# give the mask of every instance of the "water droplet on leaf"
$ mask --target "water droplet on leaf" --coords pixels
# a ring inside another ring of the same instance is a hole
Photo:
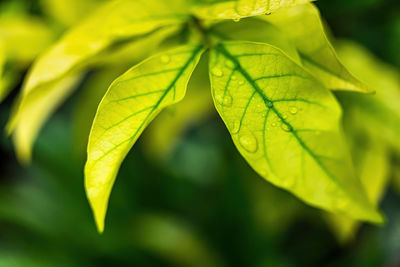
[[[291,132],[293,130],[292,126],[286,123],[282,123],[281,125],[281,129],[287,132]]]
[[[265,102],[267,106],[267,107],[272,108],[273,106],[273,102],[268,100],[265,101]]]
[[[241,136],[239,140],[241,146],[247,151],[251,153],[255,153],[257,151],[258,147],[258,143],[255,137],[251,134],[248,134]]]
[[[223,75],[223,73],[221,69],[217,67],[215,67],[214,69],[213,67],[212,74],[218,77],[222,77]]]
[[[245,82],[242,80],[241,79],[238,83],[240,84],[238,85],[243,85]]]
[[[230,95],[224,95],[226,96],[220,95],[218,95],[215,97],[218,103],[224,106],[231,106],[232,104],[233,99],[232,98]]]
[[[165,64],[169,63],[170,61],[170,57],[166,55],[162,55],[164,56],[161,56],[161,62]]]
[[[235,134],[239,132],[240,128],[240,123],[239,121],[235,121],[232,125],[230,130],[232,134]]]
[[[296,107],[290,107],[289,112],[294,115],[297,114],[298,110]]]
[[[234,18],[233,20],[234,22],[238,22],[242,19],[238,18]]]

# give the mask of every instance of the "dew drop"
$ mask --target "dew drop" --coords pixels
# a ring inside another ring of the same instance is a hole
[[[223,75],[223,73],[221,69],[217,67],[215,67],[214,69],[213,67],[212,74],[218,77],[222,77]]]
[[[240,123],[239,121],[235,121],[232,125],[230,129],[231,133],[234,134],[238,133],[240,129]]]
[[[170,57],[168,55],[165,55],[161,56],[161,62],[165,64],[169,63],[170,61]]]
[[[278,126],[277,125],[277,123],[276,122],[272,122],[271,126],[272,125],[274,127]]]
[[[273,106],[273,102],[268,100],[265,101],[265,102],[267,106],[267,107],[272,108]]]
[[[258,147],[258,143],[255,137],[251,134],[248,134],[241,136],[239,140],[241,146],[247,151],[251,153],[255,153],[257,151]]]
[[[243,85],[245,82],[242,80],[241,79],[238,83],[240,84],[238,85]]]
[[[223,100],[222,103],[222,105],[227,106],[231,106],[232,104],[233,99],[232,98],[230,95],[226,95]]]
[[[282,117],[283,119],[287,119],[288,118],[287,114],[283,114]]]
[[[232,97],[229,95],[221,96],[223,95],[218,95],[215,97],[217,102],[222,105],[225,106],[230,106],[232,105],[232,101],[233,101]]]
[[[291,177],[293,178],[290,178],[282,182],[282,185],[286,188],[293,188],[295,186],[295,182],[296,178],[295,177]]]
[[[233,20],[234,22],[238,22],[242,19],[238,18],[234,18]]]
[[[291,132],[293,129],[291,125],[290,127],[290,125],[286,123],[282,123],[281,125],[281,129],[287,132]]]
[[[270,11],[268,11],[264,14],[267,15],[271,15],[272,12]]]
[[[297,114],[298,110],[296,107],[290,107],[289,112],[293,115]]]

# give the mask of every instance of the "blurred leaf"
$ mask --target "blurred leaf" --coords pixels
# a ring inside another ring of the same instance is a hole
[[[275,26],[271,24],[261,20],[253,18],[249,18],[243,20],[239,23],[231,21],[225,21],[217,24],[213,26],[209,29],[211,33],[225,40],[234,40],[249,41],[266,43],[274,46],[279,48],[294,60],[299,63],[301,62],[299,55],[296,48],[290,40]]]
[[[357,120],[362,123],[365,129],[375,136],[379,136],[392,147],[396,149],[400,154],[400,144],[399,140],[400,132],[400,75],[399,71],[387,65],[376,58],[364,48],[354,43],[347,41],[338,42],[338,53],[340,57],[346,65],[355,75],[369,84],[376,90],[376,95],[362,95],[347,93],[340,94],[340,99],[348,113],[356,113],[352,116],[357,116]]]
[[[382,142],[380,139],[371,139],[366,142],[362,138],[363,142],[356,142],[359,140],[353,140],[354,143],[352,147],[352,151],[354,155],[354,161],[357,172],[371,202],[377,206],[387,186],[389,181],[390,159],[387,147]],[[358,227],[360,226],[360,222],[339,214],[335,215],[328,213],[327,218],[340,243],[346,243],[354,238]]]
[[[77,23],[81,19],[85,17],[92,10],[98,5],[105,1],[95,0],[41,0],[41,5],[43,6],[43,10],[53,18],[64,26],[70,26]]]
[[[36,56],[49,46],[53,40],[53,35],[48,26],[47,26],[37,18],[24,15],[17,15],[15,16],[0,16],[0,42],[4,47],[6,54],[6,59],[8,60],[15,61],[23,67],[24,67],[37,57]]]
[[[80,75],[71,75],[52,83],[46,84],[40,87],[40,90],[33,91],[29,94],[29,98],[25,98],[22,107],[24,107],[18,111],[18,123],[16,123],[13,135],[13,139],[18,159],[25,164],[29,162],[31,158],[31,151],[32,145],[41,127],[48,117],[57,107],[61,102],[71,94],[76,84],[80,81],[81,77]]]
[[[89,200],[94,213],[96,222],[100,233],[104,228],[104,220],[108,203],[108,199],[120,165],[125,157],[144,129],[164,107],[176,103],[182,99],[185,93],[187,84],[194,69],[203,51],[202,46],[186,45],[149,58],[131,69],[114,81],[108,90],[98,108],[89,138],[88,151],[88,158],[85,168],[85,184]]]
[[[133,237],[139,247],[156,254],[165,259],[176,266],[187,266],[200,267],[205,266],[209,267],[216,266],[223,266],[220,261],[200,237],[190,226],[175,218],[169,216],[165,216],[157,214],[148,214],[136,217],[132,227],[133,231]]]
[[[68,96],[68,92],[73,91],[73,82],[67,86],[60,87],[52,85],[61,83],[60,79],[73,73],[82,72],[86,65],[93,62],[100,53],[117,42],[127,38],[150,32],[160,27],[181,22],[184,16],[180,14],[182,8],[173,6],[159,11],[154,15],[156,19],[148,19],[149,15],[155,13],[150,9],[157,4],[163,6],[163,2],[154,1],[146,4],[130,0],[118,0],[106,4],[89,17],[86,21],[74,28],[46,53],[40,57],[33,67],[28,77],[19,100],[7,126],[7,131],[19,136],[15,139],[20,159],[26,162],[30,160],[33,141],[45,120],[58,105]],[[46,97],[50,93],[64,96],[53,103],[53,108],[44,109],[40,107]],[[18,126],[25,123],[33,109],[33,104],[42,111],[34,110],[37,114],[45,112],[40,120],[34,120],[37,124],[30,123],[29,126]],[[140,41],[136,48],[143,48],[145,51],[135,51],[135,55],[148,52],[149,48],[153,48],[153,44],[146,47],[146,39]],[[165,33],[172,33],[172,30],[163,30],[155,34],[156,38],[165,38]],[[24,134],[18,133],[17,128],[25,127]],[[179,0],[173,2],[178,5]],[[130,12],[137,9],[141,11]],[[28,105],[30,110],[26,112]],[[59,92],[50,92],[54,90]]]
[[[355,78],[339,61],[333,48],[326,36],[318,9],[312,4],[307,4],[285,9],[283,9],[269,16],[262,16],[263,19],[275,25],[283,31],[295,44],[299,51],[303,66],[314,76],[318,79],[328,88],[336,90],[345,90],[363,92],[372,92],[369,87]]]
[[[270,13],[279,10],[277,9],[285,8],[301,4],[308,3],[313,0],[245,0],[239,0],[235,1],[224,1],[212,4],[205,5],[201,5],[194,8],[194,11],[197,16],[203,19],[231,19],[238,20],[246,17],[262,15],[266,13]]]
[[[118,41],[148,33],[158,28],[183,22],[187,17],[183,8],[178,6],[178,0],[174,1],[167,6],[167,2],[155,0],[148,0],[145,5],[144,2],[131,0],[115,0],[107,3],[103,5],[89,16],[86,20],[73,28],[65,35],[48,51],[37,60],[27,80],[23,93],[25,95],[42,84],[59,78],[72,70],[81,67],[97,54]]]
[[[354,174],[344,141],[339,128],[340,109],[332,94],[279,50],[269,45],[237,41],[221,43],[213,51],[210,62],[212,91],[216,107],[230,132],[237,149],[252,167],[263,177],[275,185],[291,192],[309,204],[321,208],[346,214],[353,217],[378,223],[382,222],[382,217],[371,205],[361,184]],[[262,67],[273,61],[275,63],[273,68]]]

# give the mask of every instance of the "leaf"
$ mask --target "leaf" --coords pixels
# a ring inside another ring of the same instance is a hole
[[[303,65],[306,69],[324,84],[328,88],[336,90],[345,90],[361,92],[373,92],[368,86],[357,79],[344,67],[338,59],[334,50],[325,33],[318,9],[312,4],[307,4],[285,9],[283,9],[269,16],[261,16],[262,19],[271,23],[281,29],[294,43],[298,48]]]
[[[297,49],[289,39],[275,26],[271,24],[261,20],[253,18],[248,18],[243,20],[239,23],[231,21],[224,21],[212,26],[208,31],[213,35],[219,37],[224,40],[236,40],[258,42],[266,43],[274,46],[279,48],[294,60],[298,63],[301,63],[300,58]]]
[[[236,147],[252,168],[268,181],[291,192],[309,204],[327,210],[342,213],[352,217],[378,223],[382,223],[382,217],[370,204],[360,182],[354,174],[339,125],[341,116],[340,108],[331,93],[321,85],[305,71],[293,62],[279,50],[269,45],[237,41],[221,43],[213,49],[210,63],[212,92],[216,107],[230,132]]]
[[[354,161],[357,172],[371,202],[376,206],[377,206],[388,184],[389,180],[390,161],[389,152],[385,144],[378,138],[363,139],[358,136],[354,136],[352,150],[354,156]],[[360,225],[360,222],[351,218],[338,214],[327,214],[327,219],[338,239],[342,243],[347,243],[353,239],[357,230]]]
[[[40,90],[36,90],[32,92],[23,104],[23,109],[21,109],[17,117],[21,120],[15,124],[15,128],[13,134],[13,141],[16,148],[17,157],[21,163],[25,164],[29,162],[31,157],[31,151],[32,145],[41,127],[48,117],[57,107],[61,102],[71,94],[76,85],[80,80],[81,75],[70,75],[59,81],[43,86]]]
[[[69,32],[56,44],[48,51],[35,63],[24,88],[24,95],[42,84],[61,77],[67,73],[83,64],[98,53],[120,40],[148,33],[160,27],[182,23],[188,17],[184,7],[179,6],[180,1],[176,0],[171,2],[156,0],[117,0],[106,3],[102,6],[91,15],[82,23],[74,28]]]
[[[24,68],[34,60],[37,56],[40,53],[52,43],[54,37],[49,27],[48,27],[41,21],[34,17],[23,15],[18,15],[14,16],[6,16],[0,17],[0,41],[6,52],[6,59],[14,62]]]
[[[238,0],[236,1],[225,1],[206,5],[202,5],[195,7],[194,12],[197,16],[203,19],[215,20],[216,19],[232,19],[236,20],[247,17],[253,16],[257,16],[277,11],[278,9],[285,8],[301,4],[308,3],[313,0]]]
[[[400,135],[400,74],[397,69],[382,62],[361,46],[353,42],[347,41],[342,41],[338,43],[338,53],[340,57],[352,73],[375,88],[377,93],[374,95],[363,95],[348,93],[339,93],[340,99],[346,109],[346,113],[356,113],[357,121],[363,124],[364,129],[375,136],[379,136],[393,148],[400,152],[400,143],[398,139]]]
[[[83,1],[79,0],[41,0],[41,6],[43,7],[43,11],[49,15],[64,26],[70,26],[75,24],[81,19],[85,17],[89,12],[95,8],[95,6],[102,2],[98,0],[87,0]]]
[[[77,82],[62,84],[70,78],[57,80],[42,84],[37,88],[24,95],[19,99],[15,109],[8,124],[8,132],[13,132],[14,138],[14,142],[16,149],[17,156],[21,162],[26,164],[30,161],[31,157],[33,143],[39,131],[47,119],[52,113],[72,92],[76,87]],[[165,37],[177,30],[177,27],[168,27],[158,31],[145,38],[141,39],[121,48],[123,51],[116,50],[113,55],[107,55],[99,54],[97,60],[99,65],[111,65],[119,62],[119,68],[127,64],[126,69],[134,63],[141,59],[155,49]],[[42,106],[48,103],[51,107],[48,108]],[[76,74],[66,76],[68,77],[78,75]],[[129,55],[126,54],[129,50]],[[135,49],[138,51],[131,51]]]
[[[99,105],[89,138],[87,162],[85,168],[85,183],[87,195],[92,208],[99,231],[102,232],[104,228],[104,220],[110,193],[120,165],[128,152],[144,129],[164,107],[176,103],[182,99],[185,93],[188,81],[203,51],[202,46],[186,45],[159,55],[153,56],[131,69],[114,81]]]
[[[171,216],[160,214],[144,214],[135,218],[134,223],[132,227],[133,231],[132,235],[134,241],[137,246],[164,259],[173,266],[184,266],[203,267],[224,266],[218,256],[203,239],[193,227],[180,219]]]

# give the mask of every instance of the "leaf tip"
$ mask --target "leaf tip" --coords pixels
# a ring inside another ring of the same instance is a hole
[[[86,172],[85,177],[85,183],[86,195],[91,208],[93,213],[94,219],[97,229],[98,233],[101,234],[104,232],[105,218],[108,205],[108,199],[109,193],[108,195],[101,187],[93,185],[90,181],[91,181],[90,177]]]

